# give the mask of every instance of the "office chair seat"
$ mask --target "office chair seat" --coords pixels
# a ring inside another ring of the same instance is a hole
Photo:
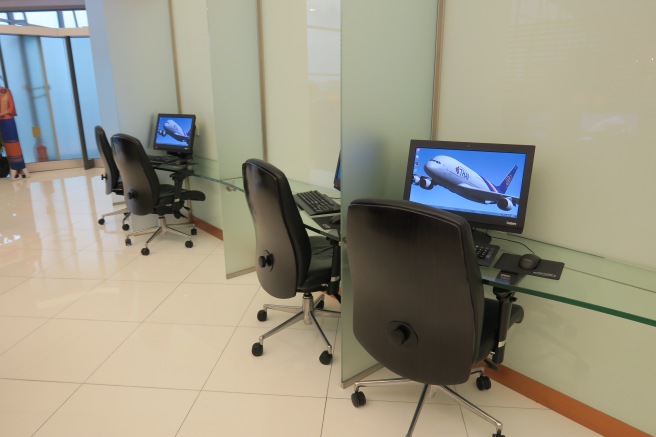
[[[184,216],[181,210],[189,208],[185,202],[205,200],[205,194],[199,191],[182,189],[182,184],[188,175],[179,172],[170,174],[175,184],[161,184],[143,147],[139,140],[131,136],[123,134],[116,134],[111,138],[117,165],[122,175],[124,195],[126,200],[128,210],[135,215],[140,215],[158,214],[158,225],[153,227],[128,234],[125,241],[126,245],[132,245],[131,237],[146,234],[151,234],[141,251],[142,255],[149,255],[150,251],[148,245],[156,236],[171,233],[188,238],[184,245],[188,248],[194,247],[190,237],[198,232],[192,223],[184,223],[177,225],[168,225],[165,216],[172,215],[177,218]],[[191,225],[190,233],[182,232],[174,227]]]
[[[243,164],[242,171],[247,202],[255,228],[256,243],[257,275],[262,288],[274,297],[281,299],[293,298],[298,292],[303,294],[302,306],[297,307],[291,306],[266,304],[257,314],[258,320],[263,321],[267,319],[268,309],[296,313],[291,318],[259,337],[258,342],[252,345],[252,354],[260,357],[264,351],[263,343],[265,339],[301,320],[306,324],[314,324],[328,348],[320,354],[319,360],[323,364],[329,364],[333,356],[332,346],[317,321],[316,316],[339,317],[340,313],[323,309],[323,293],[315,300],[311,292],[333,290],[339,284],[340,250],[338,242],[317,236],[309,236],[304,226],[286,177],[283,172],[269,163],[256,159],[250,159]]]

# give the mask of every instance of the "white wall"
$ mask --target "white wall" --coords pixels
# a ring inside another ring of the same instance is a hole
[[[147,148],[154,132],[154,117],[159,112],[177,112],[176,86],[174,75],[170,20],[167,0],[87,0],[86,5],[89,19],[90,39],[93,53],[94,69],[99,96],[101,123],[109,136],[121,132],[138,137]]]
[[[469,0],[446,3],[446,14],[438,138],[452,140],[536,144],[536,153],[525,234],[541,240],[653,268],[656,264],[653,248],[656,238],[653,168],[656,157],[653,128],[656,124],[656,54],[654,48],[656,29],[651,19],[656,13],[656,3],[645,0],[626,2],[588,0],[573,2],[534,0],[507,0],[495,2]]]
[[[535,0],[471,0],[446,2],[438,139],[537,145],[525,235],[564,246],[656,269],[656,259],[652,249],[656,239],[653,169],[656,155],[652,130],[656,123],[656,66],[654,44],[656,29],[650,21],[656,14],[656,3],[645,1],[622,2],[587,0],[574,2]],[[512,329],[505,365],[646,432],[656,434],[652,411],[656,398],[656,382],[649,376],[656,354],[650,346],[656,339],[656,331],[653,327],[567,305],[518,293],[519,302],[527,312],[523,323]]]

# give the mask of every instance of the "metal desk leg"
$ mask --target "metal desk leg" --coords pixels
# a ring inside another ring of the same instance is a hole
[[[332,264],[331,277],[327,292],[328,295],[331,295],[341,301],[339,294],[339,290],[341,279],[341,253],[340,244],[338,240],[329,239],[333,249],[332,258]]]
[[[512,303],[512,302],[516,300],[514,297],[514,292],[497,287],[493,287],[493,291],[499,303],[499,340],[494,349],[494,354],[492,360],[495,364],[502,364],[504,357],[506,340],[509,327]]]

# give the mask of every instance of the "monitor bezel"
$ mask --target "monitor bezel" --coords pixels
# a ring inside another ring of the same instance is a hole
[[[336,190],[341,191],[341,151],[339,155],[338,154],[338,159],[333,182],[333,186]]]
[[[154,136],[152,146],[153,150],[163,151],[173,155],[189,155],[193,154],[193,145],[195,140],[196,124],[196,115],[193,114],[158,113],[155,120]],[[190,131],[189,130],[190,142],[185,146],[179,145],[173,146],[169,144],[157,143],[159,123],[163,118],[187,118],[192,120]]]
[[[453,210],[444,208],[444,210],[463,217],[468,221],[473,229],[494,230],[520,234],[524,231],[533,168],[535,145],[506,144],[502,143],[485,143],[433,140],[411,140],[406,171],[403,199],[409,200],[413,178],[415,157],[417,148],[428,149],[436,149],[436,155],[440,153],[439,150],[453,150],[478,151],[523,154],[525,158],[520,191],[517,218],[510,221],[504,217]]]

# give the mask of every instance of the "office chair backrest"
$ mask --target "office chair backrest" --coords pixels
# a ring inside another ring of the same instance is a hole
[[[113,192],[120,194],[118,189],[119,185],[119,171],[114,160],[113,153],[104,130],[101,126],[95,126],[95,136],[97,147],[105,169],[106,194],[110,194]]]
[[[484,306],[483,288],[479,268],[476,261],[470,227],[464,219],[444,211],[406,201],[362,199],[353,202],[348,209],[347,236],[347,249],[353,289],[353,330],[357,339],[376,360],[393,372],[410,379],[428,384],[439,385],[463,383],[469,378],[471,366],[477,358],[481,334]]]
[[[159,180],[139,140],[126,134],[115,134],[111,139],[116,163],[122,178],[124,196],[128,210],[134,215],[145,215],[152,214],[159,197]]]
[[[309,239],[293,197],[288,181],[284,173],[270,163],[257,159],[248,159],[242,167],[246,197],[255,228],[256,244],[256,255],[258,259],[257,271],[259,282],[268,293],[278,298],[290,298],[294,296],[299,286],[305,280],[312,255]]]

